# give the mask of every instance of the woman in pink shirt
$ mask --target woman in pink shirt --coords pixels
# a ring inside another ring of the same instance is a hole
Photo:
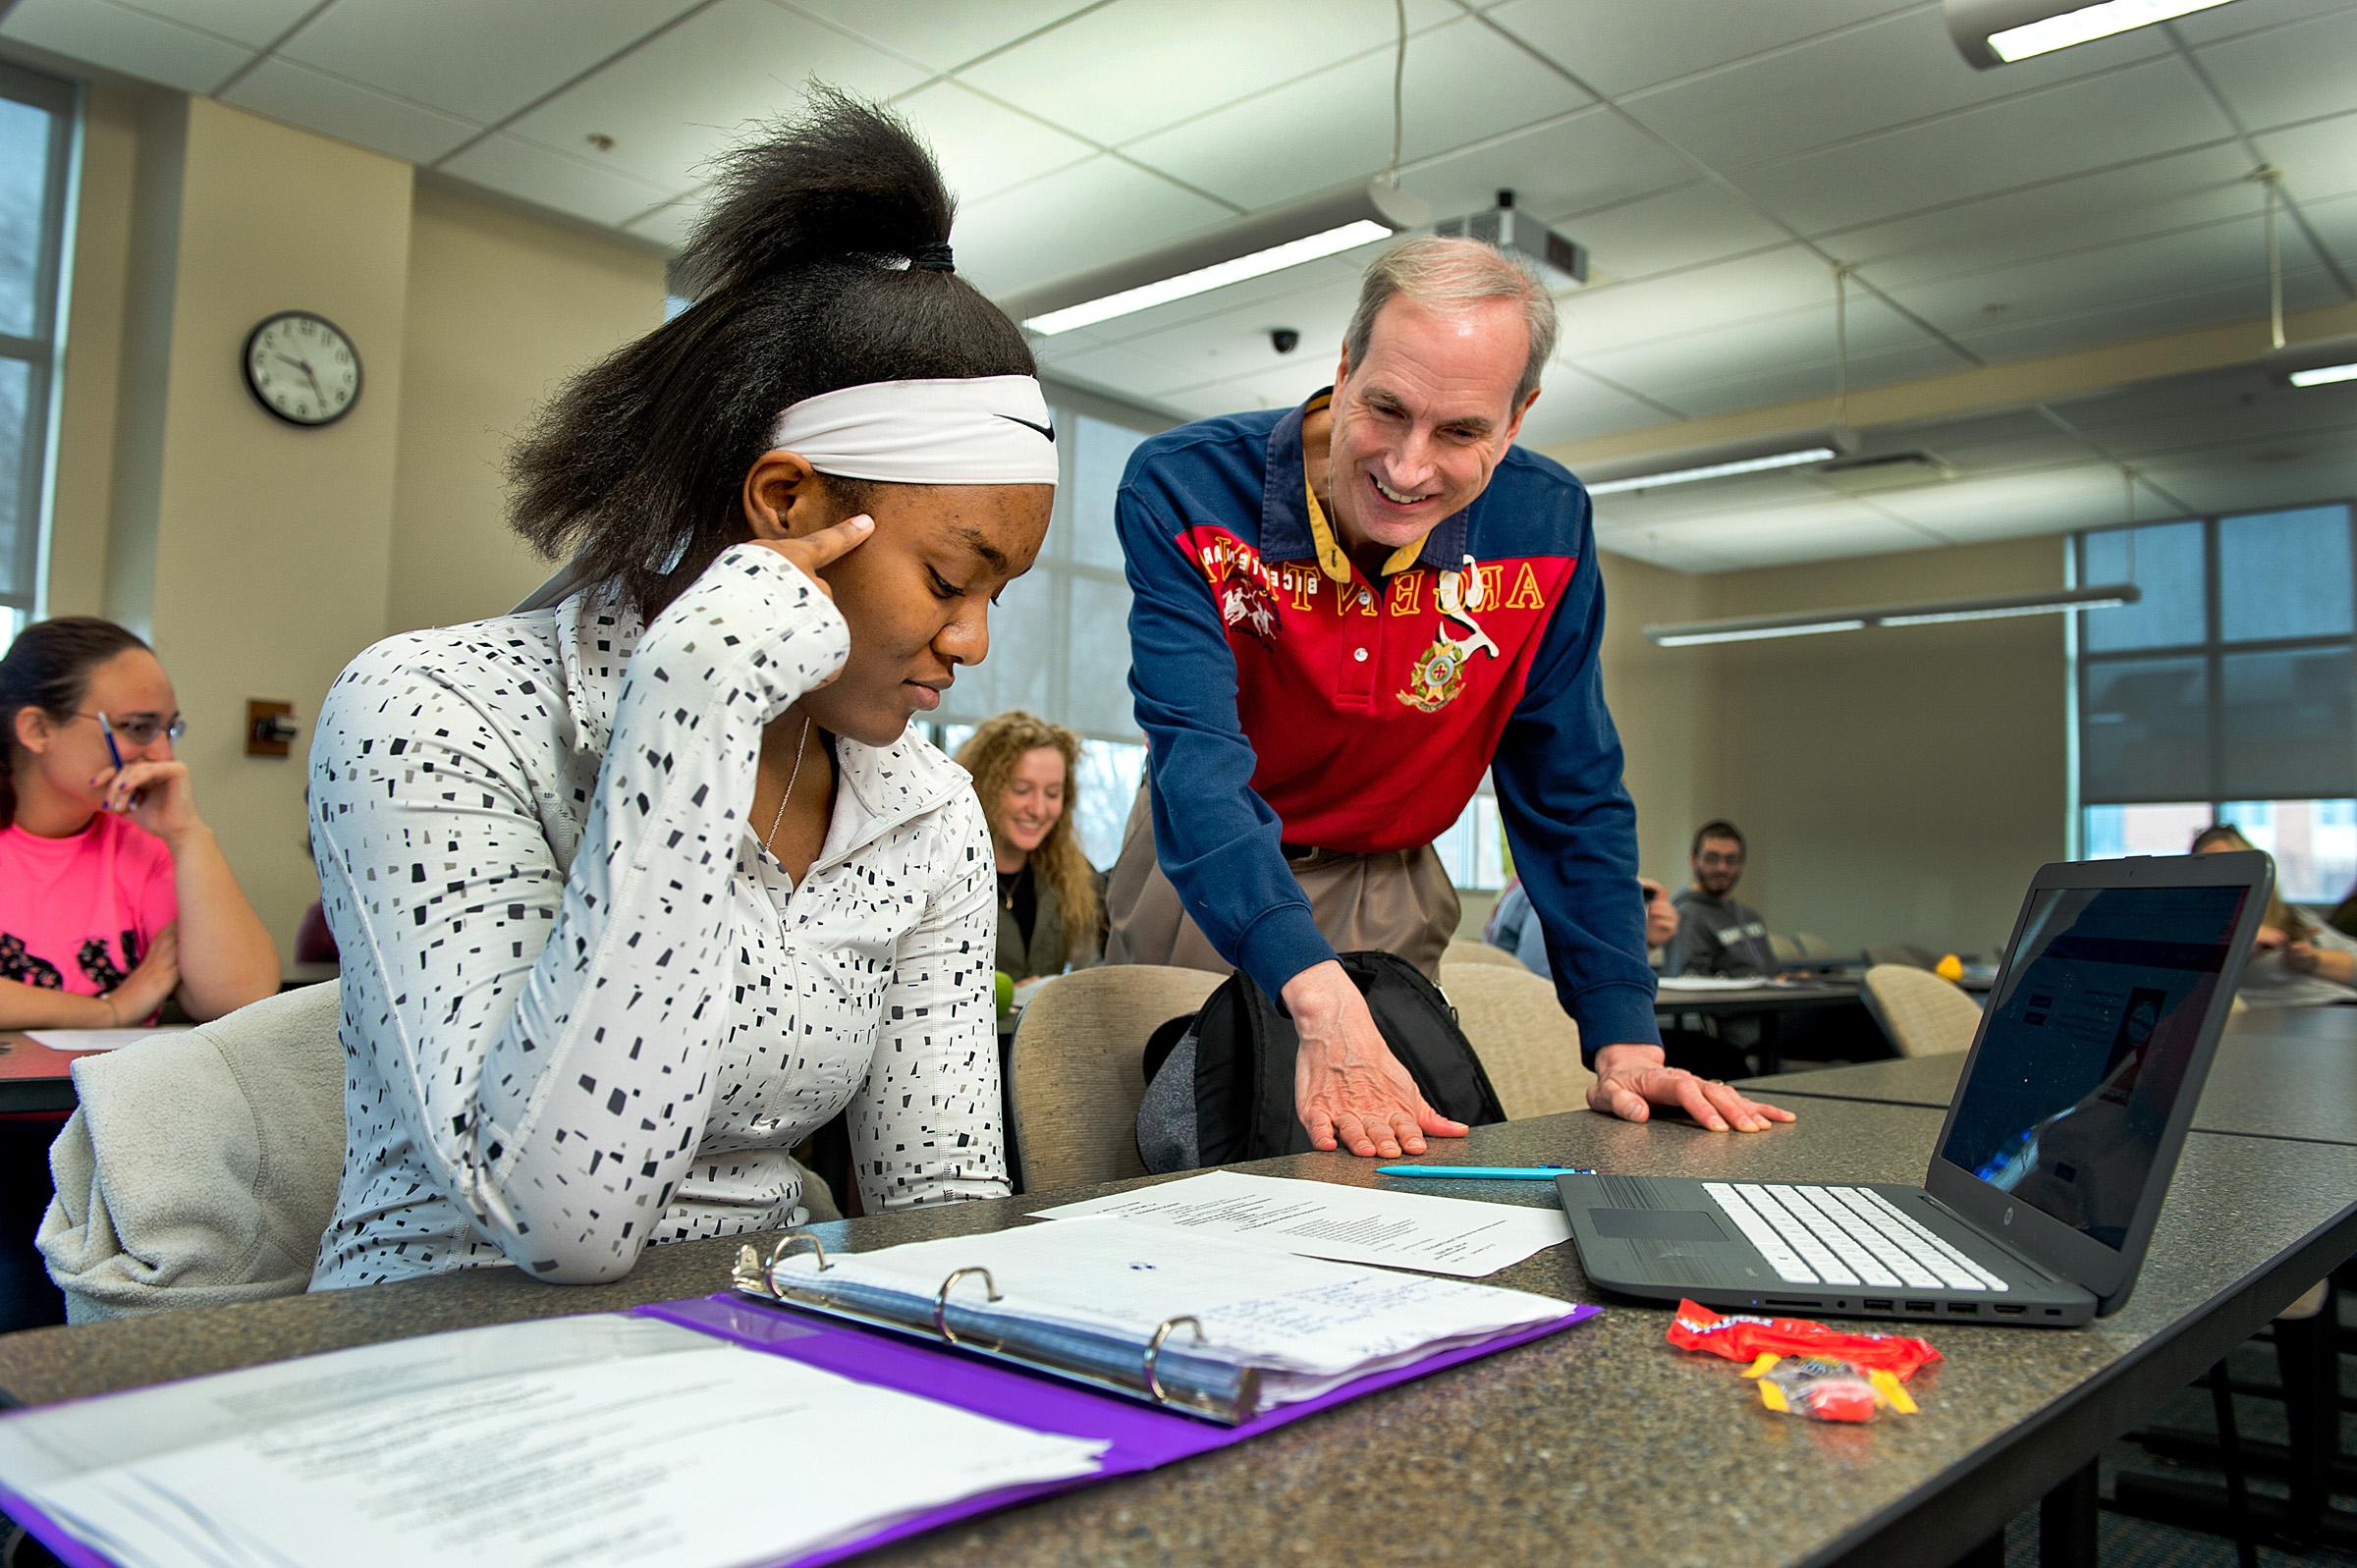
[[[0,1028],[103,1027],[145,1023],[176,992],[189,1014],[202,1021],[273,994],[279,975],[277,951],[196,809],[188,770],[172,753],[182,725],[169,676],[153,653],[134,633],[101,619],[74,617],[41,622],[23,631],[0,660]]]

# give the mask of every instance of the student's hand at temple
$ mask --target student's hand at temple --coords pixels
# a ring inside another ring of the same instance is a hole
[[[1649,1121],[1654,1106],[1681,1110],[1701,1126],[1713,1130],[1762,1131],[1773,1121],[1794,1121],[1793,1112],[1751,1100],[1722,1081],[1701,1079],[1687,1071],[1667,1066],[1662,1049],[1655,1046],[1628,1044],[1600,1048],[1594,1064],[1597,1078],[1588,1095],[1590,1109],[1635,1122]]]
[[[796,567],[825,596],[834,597],[822,571],[872,535],[874,520],[863,513],[803,536],[781,539],[759,538],[749,541],[775,551]]]
[[[1329,1151],[1341,1147],[1357,1156],[1390,1158],[1426,1152],[1426,1136],[1462,1137],[1468,1128],[1434,1111],[1386,1044],[1361,994],[1339,963],[1330,959],[1301,972],[1283,987],[1283,1000],[1295,1025],[1300,1041],[1295,1069],[1296,1111],[1315,1148]]]

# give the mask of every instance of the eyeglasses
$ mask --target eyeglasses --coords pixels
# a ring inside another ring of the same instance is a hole
[[[1697,863],[1705,866],[1739,867],[1744,864],[1745,856],[1741,851],[1730,854],[1725,854],[1707,850],[1699,853],[1696,857]]]
[[[160,735],[177,744],[184,735],[188,727],[184,716],[176,713],[167,720],[154,714],[137,714],[125,716],[105,715],[95,712],[78,711],[76,716],[101,720],[121,739],[141,748],[151,745]]]

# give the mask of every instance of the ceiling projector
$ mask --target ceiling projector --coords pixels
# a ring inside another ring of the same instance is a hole
[[[1498,191],[1498,206],[1488,211],[1437,222],[1433,229],[1440,236],[1466,237],[1484,241],[1532,266],[1551,290],[1585,284],[1588,272],[1588,253],[1584,247],[1551,230],[1515,208],[1511,189]]]

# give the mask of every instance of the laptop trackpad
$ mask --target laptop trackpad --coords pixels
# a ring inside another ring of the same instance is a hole
[[[1713,1215],[1704,1211],[1658,1211],[1610,1208],[1588,1210],[1588,1217],[1602,1237],[1620,1239],[1690,1242],[1727,1241],[1732,1239]]]

